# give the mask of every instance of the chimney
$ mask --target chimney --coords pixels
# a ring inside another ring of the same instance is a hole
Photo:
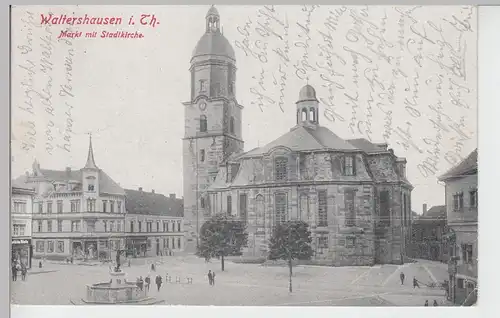
[[[144,188],[140,187],[137,189],[141,192],[144,190],[142,189]]]
[[[423,204],[423,209],[422,207],[423,211],[423,216],[425,216],[427,212],[427,204]]]
[[[154,195],[155,191],[154,188],[153,190],[152,188],[151,193],[153,193]]]
[[[176,194],[175,193],[171,193],[169,196],[170,199],[175,199],[176,198]]]

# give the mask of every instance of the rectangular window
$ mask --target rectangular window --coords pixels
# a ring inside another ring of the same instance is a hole
[[[91,233],[95,232],[95,221],[89,220],[91,221],[86,221],[87,233]]]
[[[303,193],[303,194],[300,195],[300,213],[299,218],[300,220],[308,222],[310,217],[309,214],[309,200],[308,195]]]
[[[59,253],[64,253],[64,241],[57,241],[57,248],[56,252]]]
[[[48,203],[47,201],[47,214],[51,214],[52,212],[52,205],[53,203],[49,201]]]
[[[287,195],[283,193],[277,193],[279,194],[275,194],[275,216],[276,220],[275,221],[275,225],[281,224],[282,223],[286,221],[287,209]]]
[[[41,213],[39,214],[43,213],[43,202],[39,202],[38,205],[38,213]]]
[[[467,264],[469,264],[473,263],[473,246],[470,244],[463,244],[461,245],[462,251],[462,261]]]
[[[227,196],[227,213],[228,215],[232,215],[232,198],[229,194],[229,196]]]
[[[181,224],[179,221],[177,224],[177,228],[178,232],[181,232]]]
[[[390,201],[389,192],[387,191],[381,191],[379,195],[380,207],[380,223],[384,225],[389,225],[390,223]]]
[[[108,232],[108,221],[103,221],[104,228],[104,232]]]
[[[134,221],[130,221],[130,232],[132,232],[133,234],[134,230]]]
[[[80,208],[79,200],[72,200],[71,203],[71,211],[72,213],[76,213],[79,212],[79,206]]]
[[[200,207],[201,209],[205,209],[205,198],[200,198]]]
[[[13,227],[13,236],[24,236],[25,234],[25,230],[26,226],[23,224],[14,224]]]
[[[156,223],[156,232],[160,232],[160,223],[158,220]]]
[[[114,232],[115,228],[114,223],[114,221],[110,221],[110,232]]]
[[[344,194],[345,214],[345,225],[348,227],[352,227],[356,225],[356,214],[354,201],[355,197],[355,191],[353,190],[346,190]]]
[[[355,247],[356,243],[356,238],[354,237],[347,237],[346,240],[346,247],[350,248]]]
[[[54,241],[48,241],[47,244],[48,242],[47,247],[47,252],[49,253],[53,253],[54,251]]]
[[[26,213],[26,202],[14,202],[14,213],[22,213],[20,214]]]
[[[163,232],[166,232],[166,224],[168,224],[164,221],[162,222],[163,228]]]
[[[465,288],[464,283],[464,279],[460,278],[458,278],[457,281],[457,287],[461,289],[464,289]]]
[[[95,210],[95,199],[87,199],[87,211],[90,212],[94,212]]]
[[[71,226],[71,231],[74,232],[80,232],[80,221],[72,221]]]
[[[38,232],[42,232],[42,221],[38,220],[40,221],[37,221],[37,226]]]
[[[180,249],[181,247],[181,239],[179,238],[177,238],[177,248]]]
[[[113,213],[115,212],[114,207],[114,201],[110,201],[110,212]]]
[[[202,149],[200,151],[200,162],[204,162],[205,160],[205,151],[206,150]]]
[[[166,240],[166,247],[169,248],[170,248],[170,240],[168,237]]]
[[[166,232],[169,232],[170,230],[170,225],[169,224],[171,223],[167,222],[166,225]]]
[[[142,232],[142,221],[138,221],[138,226],[139,232]]]
[[[207,80],[199,80],[200,86],[199,91],[202,92],[206,92],[207,90]]]
[[[318,192],[318,224],[316,224],[320,227],[327,227],[328,225],[327,212],[327,192],[326,190],[322,190]]]
[[[318,238],[318,246],[321,250],[322,249],[328,248],[328,237],[323,236]]]
[[[345,156],[344,158],[344,162],[343,171],[345,176],[354,176],[356,171],[355,170],[355,156]]]
[[[63,213],[63,201],[59,200],[61,201],[57,201],[57,213],[59,214]]]
[[[52,220],[47,220],[47,232],[52,232]]]
[[[477,199],[477,189],[470,191],[470,207],[477,207],[478,202]]]
[[[279,157],[275,159],[275,164],[276,178],[274,178],[278,181],[286,181],[288,176],[287,171],[287,169],[288,159],[284,157]]]
[[[102,202],[103,208],[103,212],[106,213],[107,213],[107,200],[103,200]]]
[[[121,227],[122,229],[122,221],[117,221],[116,224],[117,230],[116,228],[117,232],[121,232],[122,231]]]
[[[44,252],[44,248],[45,246],[44,241],[36,241],[36,250],[39,254],[40,253]]]
[[[57,220],[57,232],[61,232],[63,231],[62,224],[62,220]]]
[[[454,211],[462,211],[463,209],[463,193],[458,193],[453,195],[453,207]]]
[[[247,222],[247,195],[245,194],[240,194],[240,216],[241,220],[245,223]]]
[[[121,213],[122,211],[121,205],[121,201],[117,201],[117,213]]]

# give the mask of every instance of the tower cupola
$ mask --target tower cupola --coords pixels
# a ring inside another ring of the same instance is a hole
[[[299,98],[296,103],[297,109],[297,125],[319,125],[319,102],[316,96],[316,91],[311,85],[307,84],[300,90],[299,94]]]

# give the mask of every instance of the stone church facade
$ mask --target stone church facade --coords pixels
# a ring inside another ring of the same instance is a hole
[[[387,144],[374,144],[364,139],[344,140],[319,124],[320,106],[313,87],[306,85],[299,93],[299,99],[296,104],[297,121],[290,131],[265,146],[244,152],[241,134],[241,107],[236,101],[234,94],[234,73],[230,76],[229,70],[235,70],[234,51],[218,30],[219,16],[213,6],[207,15],[207,31],[196,47],[192,61],[192,101],[186,104],[186,133],[184,141],[184,191],[186,223],[191,224],[187,240],[195,244],[196,236],[204,220],[211,215],[221,213],[237,216],[246,222],[250,241],[243,253],[248,256],[265,256],[273,227],[280,222],[288,220],[302,220],[309,223],[313,240],[314,260],[325,265],[368,265],[378,263],[402,263],[411,230],[411,192],[413,188],[406,178],[406,159],[397,157]],[[202,81],[207,81],[217,89],[203,96],[202,92]],[[210,50],[206,53],[201,45],[206,37],[211,37]]]

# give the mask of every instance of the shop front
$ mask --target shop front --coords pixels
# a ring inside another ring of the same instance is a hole
[[[126,256],[137,257],[145,257],[147,253],[148,249],[148,241],[147,237],[132,237],[134,238],[130,238],[127,240],[126,249]]]
[[[12,240],[12,254],[11,256],[12,262],[21,263],[25,264],[27,268],[31,268],[32,254],[32,250],[31,239],[23,239],[17,238]]]

